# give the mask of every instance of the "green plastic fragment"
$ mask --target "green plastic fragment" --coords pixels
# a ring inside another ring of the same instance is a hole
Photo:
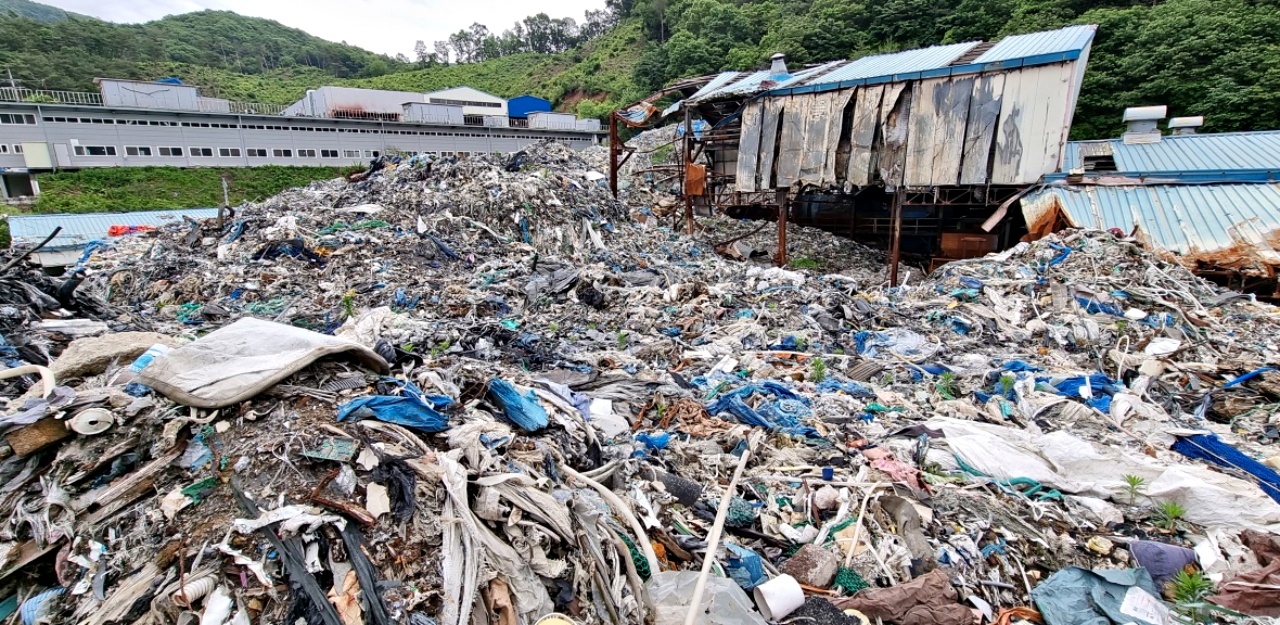
[[[869,583],[857,573],[857,571],[851,568],[839,567],[832,586],[837,589],[843,594],[848,595],[852,595],[862,590],[870,587]]]
[[[639,550],[633,540],[625,534],[616,530],[614,531],[627,547],[630,553],[638,575],[643,580],[647,581],[652,574],[647,557]]]

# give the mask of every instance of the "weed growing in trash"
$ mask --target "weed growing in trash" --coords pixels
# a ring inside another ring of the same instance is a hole
[[[823,381],[827,378],[827,364],[823,358],[819,357],[815,357],[812,359],[810,380],[815,383],[819,383]]]
[[[1179,571],[1169,580],[1168,585],[1174,600],[1181,604],[1199,602],[1213,592],[1215,587],[1213,581],[1206,576],[1202,571],[1189,572],[1185,569]]]
[[[959,389],[956,380],[957,379],[955,373],[950,371],[945,371],[940,375],[935,388],[945,399],[955,399],[959,394]]]
[[[1185,519],[1186,510],[1184,506],[1176,501],[1170,500],[1158,503],[1156,507],[1156,525],[1167,531],[1176,531],[1181,523]]]
[[[1127,474],[1123,476],[1124,484],[1124,491],[1128,497],[1129,505],[1135,505],[1138,496],[1145,494],[1147,486],[1146,479],[1136,475]]]

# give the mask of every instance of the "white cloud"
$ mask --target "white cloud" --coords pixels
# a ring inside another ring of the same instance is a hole
[[[390,54],[403,53],[412,57],[415,40],[424,40],[428,45],[476,22],[484,23],[491,31],[501,32],[528,15],[544,12],[554,18],[571,17],[581,22],[584,10],[604,8],[604,0],[529,0],[521,3],[511,0],[400,0],[396,2],[381,0],[131,0],[40,0],[45,4],[115,22],[136,23],[203,9],[230,10],[242,15],[271,19],[328,40],[347,43],[380,53]]]

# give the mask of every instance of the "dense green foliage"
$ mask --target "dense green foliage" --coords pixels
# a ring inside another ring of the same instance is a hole
[[[233,205],[268,198],[288,188],[304,186],[312,181],[337,177],[359,168],[263,166],[251,168],[185,168],[163,167],[98,168],[39,175],[38,180],[41,190],[33,211],[40,213],[125,212],[131,211],[219,206],[223,201],[221,178],[227,175],[230,200]]]
[[[15,15],[46,23],[65,19],[70,15],[74,15],[56,7],[37,3],[29,0],[0,0],[0,15],[7,14]]]
[[[204,11],[167,17],[143,24],[116,24],[69,14],[66,19],[46,23],[8,13],[0,15],[0,67],[8,68],[30,88],[77,90],[94,90],[92,78],[102,76],[142,79],[155,79],[154,63],[177,63],[251,75],[302,68],[318,70],[330,79],[376,76],[410,68],[405,63],[352,46],[330,42],[269,20],[245,17],[223,11]]]
[[[1280,3],[1275,0],[1170,0],[1140,3],[1133,0],[752,0],[640,0],[629,10],[643,21],[646,47],[633,76],[642,87],[652,90],[673,79],[731,69],[762,68],[771,54],[782,51],[794,65],[945,43],[983,39],[1083,23],[1099,24],[1074,127],[1075,138],[1112,136],[1119,130],[1121,110],[1127,106],[1168,104],[1172,115],[1206,115],[1208,131],[1280,128]]]

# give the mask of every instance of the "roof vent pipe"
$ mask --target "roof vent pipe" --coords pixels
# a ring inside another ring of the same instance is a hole
[[[1177,135],[1191,135],[1196,134],[1196,129],[1204,125],[1204,116],[1191,116],[1189,117],[1177,117],[1169,119],[1168,126],[1172,134]]]
[[[1126,125],[1126,130],[1122,136],[1123,141],[1127,144],[1158,143],[1161,139],[1161,134],[1157,123],[1167,116],[1167,106],[1161,106],[1133,107],[1124,109],[1123,120]]]
[[[778,52],[771,56],[771,61],[770,78],[776,80],[784,79],[790,77],[786,62],[786,54]]]

